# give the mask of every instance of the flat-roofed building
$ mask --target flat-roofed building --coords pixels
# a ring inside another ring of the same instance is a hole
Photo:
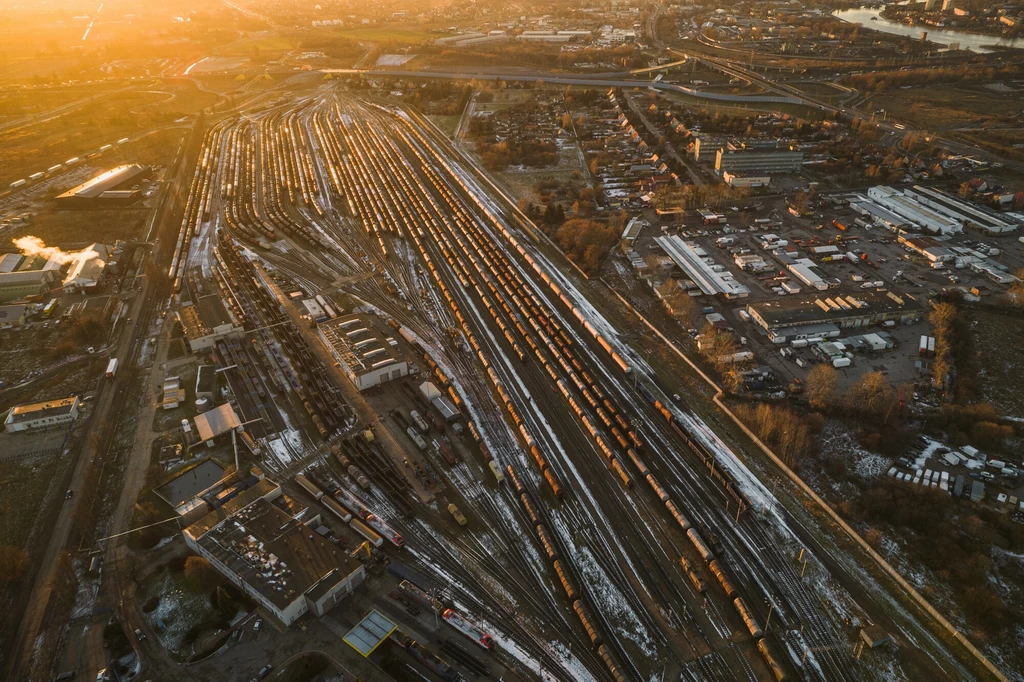
[[[214,365],[199,365],[197,372],[195,391],[196,400],[205,399],[209,401],[214,400],[217,382],[217,373]]]
[[[932,237],[917,235],[901,235],[897,241],[912,249],[916,252],[924,256],[933,262],[946,262],[954,259],[954,255],[951,250],[943,246]]]
[[[56,197],[59,206],[67,208],[73,208],[125,203],[131,203],[140,199],[142,195],[139,190],[121,190],[123,186],[145,174],[147,169],[135,164],[116,167],[102,173]]]
[[[5,253],[0,258],[0,274],[13,272],[19,269],[24,259],[23,255],[19,253]]]
[[[919,203],[965,225],[971,226],[995,234],[1017,230],[1017,226],[1006,221],[992,213],[939,190],[917,185],[904,191],[905,195]]]
[[[771,181],[771,176],[762,174],[749,174],[738,172],[725,171],[722,175],[723,181],[727,184],[733,187],[743,187],[752,188],[765,187],[769,185]]]
[[[890,291],[883,292],[869,291],[855,295],[836,295],[829,297],[822,294],[790,296],[747,304],[747,310],[753,320],[767,331],[770,339],[775,343],[780,344],[796,338],[809,338],[808,329],[814,328],[813,335],[817,336],[818,330],[829,331],[836,327],[841,329],[865,327],[877,324],[910,324],[921,320],[926,312],[923,306],[911,296]],[[839,336],[829,332],[820,336]]]
[[[934,233],[947,234],[962,232],[962,223],[937,212],[905,195],[900,191],[888,186],[875,186],[868,189],[868,197],[873,201],[892,211],[909,222]]]
[[[665,252],[687,275],[705,295],[722,297],[728,300],[746,298],[751,291],[744,285],[738,282],[733,275],[725,266],[715,263],[699,245],[688,242],[676,235],[656,237],[656,242]]]
[[[76,395],[67,398],[17,406],[11,409],[4,423],[6,431],[12,433],[49,428],[70,424],[76,419],[79,413],[80,400]]]
[[[0,303],[36,296],[43,296],[58,286],[61,280],[61,274],[59,270],[42,270],[21,270],[8,273],[0,273]]]
[[[281,496],[280,487],[264,479],[184,530],[183,535],[187,545],[287,627],[309,611],[320,617],[365,580],[365,570],[362,564],[303,524],[298,518],[275,505],[272,501]]]
[[[226,338],[241,337],[242,328],[234,324],[219,295],[209,294],[198,298],[190,305],[182,305],[177,313],[186,337],[193,352],[200,352],[213,349],[218,341]]]
[[[24,305],[8,305],[4,306],[0,306],[0,328],[10,325],[14,327],[18,327],[24,324],[27,314],[27,307]]]
[[[715,158],[718,151],[725,145],[726,141],[724,138],[711,136],[697,136],[693,143],[693,156],[695,161],[700,162],[712,162]]]
[[[318,332],[322,341],[346,373],[351,381],[360,391],[377,386],[385,382],[403,377],[408,374],[408,364],[397,351],[397,341],[382,334],[369,316],[354,314],[336,318],[318,325]]]
[[[804,155],[802,151],[789,148],[770,149],[754,148],[729,149],[723,148],[716,151],[715,168],[719,174],[729,173],[769,175],[773,174],[798,173],[802,167]]]

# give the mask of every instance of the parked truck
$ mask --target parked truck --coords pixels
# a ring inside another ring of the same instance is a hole
[[[111,358],[108,363],[106,370],[105,376],[108,381],[113,381],[116,375],[118,367],[118,362],[117,358]]]

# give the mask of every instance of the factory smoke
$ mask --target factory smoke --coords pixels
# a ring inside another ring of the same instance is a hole
[[[95,250],[89,249],[71,252],[64,251],[57,247],[48,246],[39,238],[32,235],[12,240],[14,244],[26,257],[34,257],[38,256],[57,261],[62,264],[85,261],[100,255]]]

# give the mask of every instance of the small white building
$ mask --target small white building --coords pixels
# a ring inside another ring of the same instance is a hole
[[[13,433],[56,427],[72,423],[77,417],[79,413],[80,401],[76,395],[67,398],[17,406],[11,409],[4,422],[6,432]]]

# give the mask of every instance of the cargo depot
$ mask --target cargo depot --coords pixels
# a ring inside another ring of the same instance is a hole
[[[879,324],[890,326],[912,324],[924,318],[925,309],[916,299],[906,294],[898,295],[892,292],[879,292],[874,291],[851,295],[827,297],[817,295],[797,296],[747,304],[746,311],[756,323],[766,330],[769,338],[774,344],[782,344],[801,339],[818,339],[838,337],[841,329],[866,327]]]

